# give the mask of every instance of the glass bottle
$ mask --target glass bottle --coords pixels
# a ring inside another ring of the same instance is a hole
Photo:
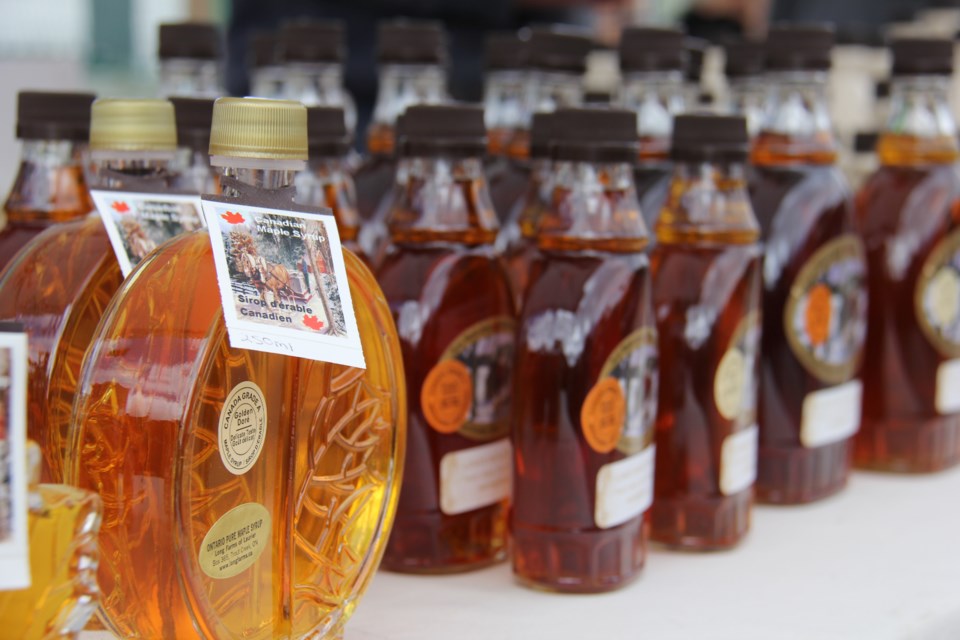
[[[656,427],[656,479],[650,538],[667,545],[695,550],[728,548],[737,544],[748,531],[757,459],[757,382],[760,339],[761,279],[759,229],[751,208],[746,181],[748,142],[745,119],[736,116],[680,115],[675,120],[671,144],[674,173],[669,197],[656,226],[657,244],[652,251],[653,305],[659,339],[660,377]]]
[[[617,106],[636,112],[640,147],[634,177],[641,210],[649,229],[653,227],[668,195],[672,172],[669,160],[669,144],[674,115],[685,111],[687,105],[684,73],[688,54],[684,47],[684,35],[679,30],[644,27],[629,27],[624,29],[619,46],[621,71],[623,75]]]
[[[763,43],[755,41],[736,41],[725,45],[725,75],[728,81],[728,89],[727,112],[746,117],[749,136],[753,139],[760,131],[764,116],[764,106],[766,101],[767,85],[763,77],[765,62],[765,50]]]
[[[651,308],[649,262],[644,250],[649,239],[632,184],[632,166],[636,156],[635,113],[621,109],[560,109],[552,118],[552,198],[540,219],[537,241],[541,256],[535,261],[519,323],[512,436],[514,447],[514,502],[511,519],[514,573],[522,583],[555,591],[596,592],[619,588],[638,574],[646,558],[647,530],[645,514],[653,499],[654,435],[657,395],[657,336]]]
[[[686,54],[686,61],[684,69],[684,76],[686,87],[686,94],[685,103],[695,108],[709,109],[713,96],[704,88],[704,66],[707,53],[708,42],[700,38],[687,36],[684,40],[684,47]]]
[[[957,133],[946,98],[953,65],[952,43],[948,40],[899,39],[892,42],[894,78],[889,118],[876,145],[881,167],[867,179],[856,198],[857,225],[866,248],[870,302],[863,372],[864,397],[862,426],[856,440],[855,461],[858,466],[891,471],[928,472],[960,463],[960,406],[956,392],[960,371],[960,178],[957,171]]]
[[[121,270],[100,217],[93,216],[52,227],[39,235],[19,253],[0,276],[0,320],[23,323],[29,336],[29,379],[27,417],[27,435],[40,445],[43,456],[41,478],[43,482],[62,482],[64,456],[74,396],[81,364],[98,322],[122,280]],[[166,189],[175,184],[176,133],[173,106],[166,100],[126,100],[102,99],[93,103],[90,126],[91,171],[86,179],[92,188],[115,187]]]
[[[93,208],[84,179],[82,154],[89,136],[90,106],[95,98],[92,94],[19,92],[17,103],[17,136],[22,142],[20,166],[4,205],[5,218],[0,229],[0,271],[29,240],[53,224],[86,216]]]
[[[495,32],[488,34],[485,42],[486,64],[486,73],[484,81],[484,98],[485,120],[488,133],[488,154],[495,156],[505,156],[511,138],[526,122],[529,93],[527,87],[531,75],[528,69],[528,59],[529,34],[525,32],[509,33]]]
[[[350,136],[346,127],[344,109],[337,107],[308,107],[308,144],[309,158],[306,170],[296,176],[297,202],[315,207],[325,207],[331,209],[337,221],[338,231],[342,245],[362,258],[357,241],[359,219],[356,209],[356,195],[353,181],[346,167],[346,156],[350,149]]]
[[[446,35],[440,23],[423,21],[394,20],[380,23],[378,30],[378,57],[380,68],[378,92],[371,125],[367,132],[367,156],[354,173],[357,196],[357,209],[361,219],[360,243],[366,255],[372,257],[380,255],[389,238],[386,221],[392,204],[393,190],[397,168],[394,130],[398,117],[412,104],[435,104],[447,101],[447,89],[445,64],[447,59]]]
[[[207,98],[189,98],[171,97],[170,101],[174,107],[178,141],[177,170],[179,177],[176,184],[177,188],[199,194],[218,193],[217,174],[210,168],[208,150],[214,100]]]
[[[224,94],[221,63],[222,49],[221,34],[216,24],[197,22],[160,24],[159,31],[160,95],[164,97],[174,96],[215,98]]]
[[[285,25],[280,29],[278,44],[278,60],[283,69],[283,98],[299,101],[308,106],[326,106],[343,108],[345,114],[348,130],[352,132],[356,128],[357,114],[354,100],[344,87],[343,66],[346,52],[344,26],[341,21],[328,20],[313,22],[296,22]]]
[[[763,320],[759,409],[760,448],[756,495],[762,501],[786,504],[810,502],[834,494],[846,485],[851,463],[852,439],[860,423],[862,387],[859,377],[866,331],[867,291],[864,247],[856,234],[850,189],[837,163],[838,147],[833,134],[826,99],[826,85],[834,36],[832,28],[789,26],[771,28],[766,47],[768,91],[761,130],[753,144],[749,185],[752,203],[766,249],[763,268]]]
[[[22,640],[45,640],[49,638],[76,638],[96,610],[99,594],[96,577],[98,563],[97,534],[100,527],[102,504],[95,494],[63,484],[39,484],[41,456],[37,443],[29,442],[27,451],[29,480],[27,525],[29,537],[31,586],[26,589],[0,592],[0,621],[6,637]]]
[[[99,583],[103,593],[101,615],[118,637],[173,638],[275,638],[338,637],[377,567],[395,509],[405,441],[405,392],[399,345],[389,310],[369,270],[347,249],[344,256],[367,368],[359,369],[231,347],[226,332],[209,233],[202,229],[165,243],[137,267],[106,311],[81,371],[67,463],[68,481],[80,487],[97,488],[105,503]],[[294,208],[295,178],[307,156],[306,109],[297,102],[224,98],[215,103],[210,147],[212,164],[221,170],[221,195],[243,203]],[[240,428],[246,418],[256,425],[263,442],[242,469],[227,470],[219,428]],[[233,412],[237,398],[249,401],[249,413]],[[232,548],[230,533],[237,533],[238,546]]]
[[[506,548],[506,523],[510,489],[509,417],[514,349],[514,310],[508,277],[492,246],[498,229],[481,165],[487,142],[482,109],[468,106],[420,106],[409,107],[404,116],[398,149],[406,179],[400,187],[390,218],[391,246],[377,275],[398,324],[406,374],[410,433],[403,488],[396,522],[383,564],[387,569],[406,572],[435,573],[467,570],[504,559]]]
[[[279,58],[278,43],[278,35],[270,31],[255,33],[250,40],[249,66],[250,70],[250,96],[272,99],[281,98],[284,92],[284,70]]]

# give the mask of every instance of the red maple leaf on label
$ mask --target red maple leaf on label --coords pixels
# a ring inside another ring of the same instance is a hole
[[[224,220],[231,224],[239,224],[244,222],[245,220],[243,216],[240,213],[227,211],[226,213],[221,215]]]
[[[304,316],[303,320],[303,324],[309,328],[318,331],[324,327],[324,323],[315,316],[310,315],[308,316]]]
[[[129,212],[130,209],[126,202],[120,201],[115,201],[111,204],[111,208],[117,212],[117,213],[122,214]]]

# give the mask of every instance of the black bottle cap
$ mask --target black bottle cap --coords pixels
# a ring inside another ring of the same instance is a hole
[[[730,78],[744,78],[757,76],[763,73],[765,66],[765,48],[763,43],[756,41],[736,41],[725,45],[725,75]]]
[[[532,117],[530,129],[530,138],[529,155],[531,159],[546,159],[550,157],[553,138],[553,112],[536,112]]]
[[[307,129],[309,153],[311,157],[340,157],[345,155],[350,147],[350,136],[347,128],[344,110],[339,107],[307,107]]]
[[[749,151],[749,140],[745,118],[740,116],[717,115],[704,113],[677,115],[674,120],[671,144],[671,158],[678,161],[742,161],[746,159]]]
[[[707,41],[700,38],[690,37],[684,38],[684,47],[687,53],[687,58],[684,70],[686,79],[690,82],[699,84],[701,80],[706,52],[708,45]]]
[[[382,63],[421,64],[444,64],[446,60],[446,35],[441,24],[436,21],[418,21],[399,19],[380,22],[378,26],[378,60]]]
[[[577,73],[581,74],[586,71],[586,58],[593,48],[593,42],[589,35],[583,30],[560,26],[536,27],[531,30],[529,53],[529,61],[531,66],[539,70]]]
[[[685,69],[688,54],[685,48],[685,36],[683,32],[675,29],[644,27],[629,27],[623,30],[619,47],[620,63],[621,70],[627,72],[662,71],[680,71]]]
[[[854,151],[857,153],[871,153],[875,152],[879,136],[878,132],[859,132],[855,134],[854,141]]]
[[[880,28],[876,26],[863,23],[851,23],[837,26],[836,42],[840,45],[854,45],[878,48],[883,48],[885,45],[883,34]]]
[[[766,43],[766,68],[772,71],[812,71],[829,70],[831,65],[831,51],[835,42],[835,34],[833,26],[828,24],[814,24],[812,25],[783,25],[773,26],[768,33]]]
[[[612,94],[608,91],[588,91],[584,93],[584,105],[589,106],[609,106],[612,102]]]
[[[953,71],[953,41],[948,39],[902,38],[895,38],[891,43],[893,62],[892,72],[894,76],[925,75],[950,75]]]
[[[159,48],[158,55],[159,59],[184,58],[216,60],[220,57],[222,50],[221,35],[218,26],[212,23],[190,22],[172,23],[161,24],[159,28]]]
[[[399,142],[399,153],[403,156],[429,156],[480,157],[486,153],[487,142],[483,108],[477,106],[467,105],[415,105],[408,108],[397,122],[397,138]]]
[[[550,125],[553,135],[551,155],[555,160],[566,161],[597,162],[626,162],[633,163],[637,157],[639,144],[638,139],[636,114],[632,111],[617,109],[593,108],[566,108],[555,111]]]
[[[89,137],[91,106],[96,96],[90,93],[41,92],[33,91],[23,91],[18,94],[16,131],[17,138],[23,140],[64,140],[87,141]]]
[[[278,52],[278,34],[271,32],[260,32],[253,35],[250,41],[250,66],[254,68],[276,65],[280,62]]]
[[[174,108],[178,145],[197,149],[207,150],[209,146],[210,135],[212,122],[214,99],[182,97],[172,97],[168,99],[173,103]]]
[[[485,43],[486,69],[491,70],[517,70],[528,67],[530,36],[529,30],[522,30],[517,32],[495,32],[488,34]]]
[[[300,21],[288,23],[281,27],[278,37],[277,54],[280,62],[320,62],[339,63],[345,59],[345,39],[343,22],[336,20],[324,20],[322,21]]]

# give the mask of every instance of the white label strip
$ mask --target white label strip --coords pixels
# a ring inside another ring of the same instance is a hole
[[[6,413],[0,420],[6,423],[5,433],[0,433],[0,489],[0,590],[24,589],[30,586],[29,540],[27,522],[28,517],[26,451],[27,353],[27,334],[16,331],[5,331],[0,328],[0,410]]]
[[[645,512],[651,505],[653,499],[655,446],[649,446],[641,452],[600,468],[596,481],[596,499],[594,520],[597,527],[603,529],[620,525]]]
[[[758,460],[758,429],[756,424],[725,437],[721,449],[720,474],[720,492],[727,496],[736,494],[752,486],[756,479]]]
[[[810,393],[805,397],[802,408],[800,439],[803,445],[809,448],[822,446],[844,440],[855,434],[859,428],[861,417],[862,393],[862,384],[859,379]]]
[[[455,515],[494,504],[510,497],[512,489],[512,448],[508,439],[504,438],[493,442],[446,454],[442,459],[440,465],[440,508],[445,515]]]
[[[944,362],[939,366],[937,374],[935,403],[937,412],[944,415],[960,412],[960,359],[955,359]]]

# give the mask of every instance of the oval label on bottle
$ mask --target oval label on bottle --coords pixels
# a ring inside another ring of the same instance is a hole
[[[244,381],[235,386],[228,395],[221,410],[218,431],[218,446],[222,463],[233,475],[241,475],[247,472],[257,461],[264,445],[267,428],[267,409],[263,392],[254,382]]]
[[[922,330],[932,344],[942,355],[953,358],[960,356],[960,227],[946,235],[933,249],[924,263],[918,278],[915,294],[915,311]]]
[[[509,433],[509,416],[515,349],[515,321],[507,316],[497,316],[473,325],[452,341],[425,379],[421,391],[421,409],[428,424],[440,433],[448,434],[457,433],[469,439],[484,442],[504,437]]]
[[[753,421],[755,416],[757,391],[756,366],[759,347],[760,327],[758,312],[752,311],[741,320],[733,334],[728,347],[717,366],[714,381],[714,397],[717,410],[723,418],[743,426]]]
[[[850,380],[855,374],[859,365],[866,334],[866,319],[867,305],[865,253],[861,241],[855,235],[847,234],[828,242],[813,254],[802,267],[792,285],[783,316],[785,335],[792,351],[804,368],[812,375],[824,383],[837,384]]]
[[[260,503],[245,503],[233,508],[217,520],[204,537],[198,553],[198,562],[202,571],[213,579],[226,579],[238,575],[253,565],[267,546],[271,538],[271,529],[272,523],[269,511]]]
[[[591,448],[600,453],[609,453],[615,449],[622,435],[626,414],[626,398],[618,380],[612,377],[605,377],[598,381],[587,394],[581,409],[581,427],[584,437]]]
[[[627,455],[638,453],[653,443],[657,408],[658,378],[658,355],[656,330],[650,327],[643,327],[630,334],[618,344],[608,357],[601,370],[600,379],[611,377],[619,383],[625,399],[625,416],[619,440],[616,445],[617,449]]]

